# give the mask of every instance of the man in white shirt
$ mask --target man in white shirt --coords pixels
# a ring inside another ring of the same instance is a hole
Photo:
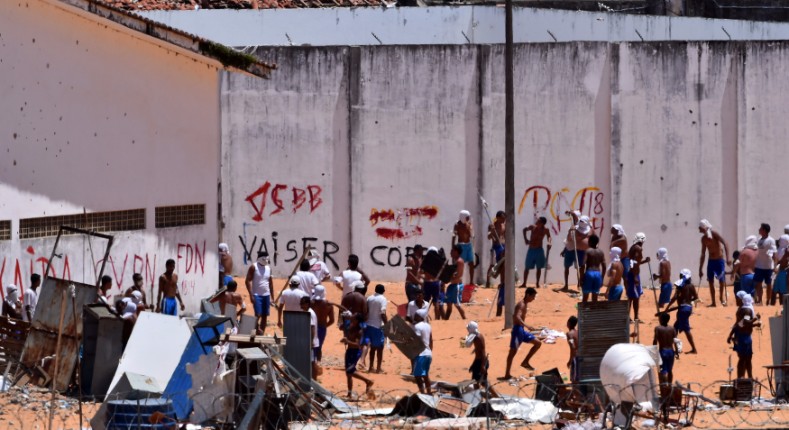
[[[313,293],[314,287],[320,283],[318,279],[310,270],[310,263],[306,260],[302,260],[299,267],[299,271],[296,272],[295,276],[298,276],[300,280],[300,287],[307,295],[311,297]]]
[[[369,342],[370,352],[370,358],[368,371],[373,372],[374,359],[377,353],[377,367],[374,373],[382,373],[381,365],[382,363],[382,357],[385,341],[385,337],[382,328],[387,321],[386,310],[387,304],[387,300],[384,295],[385,287],[381,284],[375,285],[375,294],[367,298],[367,304],[368,310],[365,333],[365,339]]]
[[[413,375],[416,379],[416,382],[419,389],[420,393],[431,395],[431,383],[429,377],[429,372],[432,360],[432,349],[433,343],[431,326],[427,322],[428,309],[420,309],[415,314],[414,319],[416,322],[414,328],[416,335],[420,337],[425,347],[425,349],[415,358],[413,369]]]
[[[38,300],[38,295],[37,290],[41,282],[40,274],[35,273],[31,275],[30,280],[31,284],[29,288],[25,290],[23,299],[24,307],[24,312],[22,313],[23,321],[32,322],[35,314],[35,311]]]
[[[257,261],[249,267],[245,280],[245,284],[253,304],[254,312],[256,320],[256,330],[258,334],[264,334],[267,324],[267,319],[270,314],[271,298],[271,270],[269,266],[267,252],[257,252]]]
[[[423,309],[427,310],[430,304],[424,300],[424,293],[422,289],[419,289],[415,291],[416,298],[412,301],[408,303],[407,308],[405,321],[412,323],[415,323],[415,315],[418,310]]]
[[[759,304],[763,303],[763,293],[762,284],[767,284],[767,298],[771,297],[772,276],[774,265],[774,256],[776,253],[776,247],[775,240],[769,236],[770,230],[770,225],[766,223],[762,223],[759,230],[760,237],[757,244],[758,248],[758,252],[755,263],[754,277],[755,293],[755,303]]]
[[[342,295],[344,296],[354,291],[353,283],[357,281],[362,281],[366,287],[370,283],[370,279],[358,268],[359,258],[354,254],[350,254],[348,258],[348,268],[342,272],[341,280],[340,283],[334,283],[337,287],[342,289]]]
[[[310,331],[312,342],[311,356],[312,370],[312,376],[314,378],[322,374],[322,370],[319,365],[317,359],[317,351],[320,347],[319,340],[317,334],[317,314],[310,308],[311,300],[310,298],[305,296],[300,299],[300,309],[309,313],[310,315]]]
[[[301,301],[302,297],[310,298],[305,292],[300,289],[300,285],[301,279],[295,275],[289,279],[289,288],[282,292],[279,300],[278,311],[278,327],[282,328],[282,311],[301,311]]]
[[[316,250],[312,249],[310,252],[310,257],[309,261],[310,267],[310,271],[313,273],[320,283],[330,278],[331,274],[325,262],[321,260],[321,256]]]

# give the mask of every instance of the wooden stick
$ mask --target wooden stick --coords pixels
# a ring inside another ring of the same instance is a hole
[[[648,262],[648,266],[650,277],[653,294],[654,298],[655,298],[655,302],[657,314],[661,313],[660,312],[660,307],[658,302],[658,298],[654,285],[654,280],[653,273],[651,269],[651,264],[652,263]]]
[[[54,364],[54,368],[51,389],[51,393],[49,421],[48,429],[52,430],[54,417],[56,392],[56,386],[58,374],[59,359],[62,334],[63,329],[67,296],[67,288],[64,288],[62,292],[62,298],[60,312],[58,334],[56,344],[56,350]]]
[[[303,252],[290,274],[287,278],[283,287],[276,299],[272,304],[273,305],[278,302],[283,293],[288,287],[289,282],[291,277],[293,277],[297,271],[298,271],[302,261],[306,258],[307,253],[313,249],[312,245],[307,245],[303,250]]]

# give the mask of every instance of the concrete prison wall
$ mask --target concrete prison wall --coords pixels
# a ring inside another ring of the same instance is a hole
[[[485,230],[489,222],[478,197],[480,192],[490,204],[491,215],[504,206],[504,94],[503,45],[451,46],[427,46],[259,48],[257,55],[280,66],[270,81],[225,74],[222,84],[222,172],[223,240],[232,243],[241,261],[263,249],[274,255],[275,275],[289,274],[305,242],[316,246],[332,270],[343,269],[349,252],[360,255],[362,268],[376,280],[404,280],[406,255],[415,243],[449,248],[452,227],[461,208],[471,210],[476,229],[475,248],[485,268],[490,260]],[[772,223],[776,236],[787,221],[780,173],[787,150],[782,140],[789,125],[783,118],[785,87],[781,71],[789,65],[786,43],[762,42],[724,43],[580,43],[520,44],[515,47],[515,67],[517,258],[521,275],[526,248],[520,230],[540,216],[547,216],[554,239],[548,281],[561,280],[560,250],[570,222],[563,212],[574,207],[589,216],[606,249],[612,223],[623,224],[630,239],[638,230],[647,233],[646,255],[653,255],[659,246],[667,247],[676,272],[687,266],[696,273],[699,249],[698,219],[708,218],[733,247],[740,246],[747,234],[755,234],[760,222]]]

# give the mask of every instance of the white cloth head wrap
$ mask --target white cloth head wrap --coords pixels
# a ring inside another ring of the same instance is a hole
[[[430,251],[438,253],[438,248],[434,246],[430,246],[427,250],[427,252],[432,252]]]
[[[756,236],[755,235],[751,235],[746,238],[744,248],[746,248],[754,250],[758,250],[758,240]]]
[[[420,318],[424,321],[428,320],[427,319],[428,314],[428,310],[426,309],[418,309],[415,313],[416,316]]]
[[[478,328],[478,323],[474,321],[470,321],[467,325],[467,330],[469,334],[466,336],[465,342],[466,348],[472,345],[474,340],[479,333]]]
[[[143,295],[141,295],[143,294],[139,291],[136,290],[131,293],[131,298],[135,305],[141,303]]]
[[[291,277],[289,281],[289,285],[293,286],[294,285],[300,285],[301,283],[301,278],[297,275],[295,275]]]
[[[634,243],[642,243],[646,240],[646,236],[645,233],[641,232],[637,232],[639,233],[636,233],[634,239]]]
[[[788,224],[784,226],[784,232],[785,234],[789,234],[789,224]]]
[[[18,287],[10,283],[6,288],[6,301],[14,307],[16,303],[19,299],[19,292]]]
[[[667,249],[662,247],[657,250],[657,257],[659,261],[669,261],[668,255],[667,253]]]
[[[684,286],[691,281],[692,276],[692,272],[689,269],[685,268],[680,271],[680,278],[673,284],[679,288],[680,288]]]
[[[699,227],[705,230],[705,234],[709,239],[713,239],[712,230],[712,226],[710,222],[706,219],[702,219],[699,223]]]
[[[316,300],[325,300],[326,297],[325,288],[323,285],[316,285],[313,290],[313,299]]]
[[[623,228],[620,224],[615,224],[611,226],[617,231],[619,235],[624,236],[626,236],[626,234]]]
[[[590,220],[588,216],[581,216],[578,222],[577,228],[578,232],[585,235],[589,233],[591,229],[590,222]]]
[[[137,306],[130,297],[126,297],[122,299],[124,306],[123,314],[124,318],[127,314],[135,314],[137,310]]]
[[[227,244],[225,243],[220,243],[218,246],[219,250],[223,252],[228,255],[230,255],[229,248]]]
[[[785,234],[781,236],[780,236],[778,240],[778,248],[777,257],[780,261],[783,257],[789,247],[789,234]]]
[[[461,210],[459,214],[459,221],[464,222],[465,222],[468,217],[469,219],[471,215],[469,211],[467,210]]]
[[[749,294],[746,293],[742,298],[743,308],[749,308],[753,311],[753,297]]]
[[[741,290],[736,293],[736,297],[742,300],[742,299],[747,293],[745,291]]]
[[[612,247],[609,254],[610,258],[610,262],[607,269],[610,270],[614,262],[618,262],[622,260],[620,258],[622,250],[618,247]]]

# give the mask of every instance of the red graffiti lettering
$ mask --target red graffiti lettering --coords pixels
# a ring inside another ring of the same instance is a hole
[[[315,185],[310,185],[307,187],[310,198],[309,200],[310,206],[310,213],[314,212],[323,202],[320,196],[322,192],[322,187]]]
[[[424,207],[389,209],[380,209],[372,208],[369,218],[372,228],[381,223],[392,223],[396,225],[392,227],[379,227],[374,230],[378,237],[389,240],[399,240],[423,235],[423,230],[420,224],[423,219],[432,220],[438,215],[438,208],[434,206],[422,206]]]
[[[244,199],[251,204],[255,213],[252,217],[252,220],[260,222],[264,218],[262,218],[265,207],[267,195],[268,191],[270,187],[270,183],[268,181]],[[257,197],[261,197],[258,204],[254,203]]]
[[[546,217],[549,222],[549,227],[555,235],[561,232],[563,224],[572,224],[572,216],[566,215],[567,211],[577,210],[583,215],[588,215],[594,232],[599,235],[604,233],[605,219],[605,195],[596,187],[588,187],[580,188],[572,195],[569,188],[561,188],[558,192],[553,192],[546,185],[537,185],[527,188],[523,195],[518,210],[518,214],[522,213],[531,196],[531,222],[542,216]]]
[[[300,209],[306,202],[306,192],[304,189],[293,187],[292,191],[293,193],[293,198],[292,203],[293,208],[292,210],[295,214],[299,208]]]
[[[284,184],[277,184],[272,188],[271,183],[266,181],[263,185],[247,196],[245,200],[252,206],[253,212],[251,219],[257,222],[262,222],[267,201],[269,198],[275,207],[269,215],[275,215],[283,213],[286,209],[281,193],[289,188],[289,186]],[[292,213],[297,213],[307,202],[309,194],[309,201],[310,213],[314,212],[323,202],[321,197],[322,189],[319,185],[308,185],[306,189],[292,186],[291,190],[294,198],[290,201]],[[269,189],[271,192],[269,196]]]
[[[287,186],[282,184],[277,184],[272,191],[271,195],[271,199],[274,204],[277,208],[269,215],[274,215],[280,213],[284,210],[283,202],[279,196],[279,191],[282,190],[287,189]]]

